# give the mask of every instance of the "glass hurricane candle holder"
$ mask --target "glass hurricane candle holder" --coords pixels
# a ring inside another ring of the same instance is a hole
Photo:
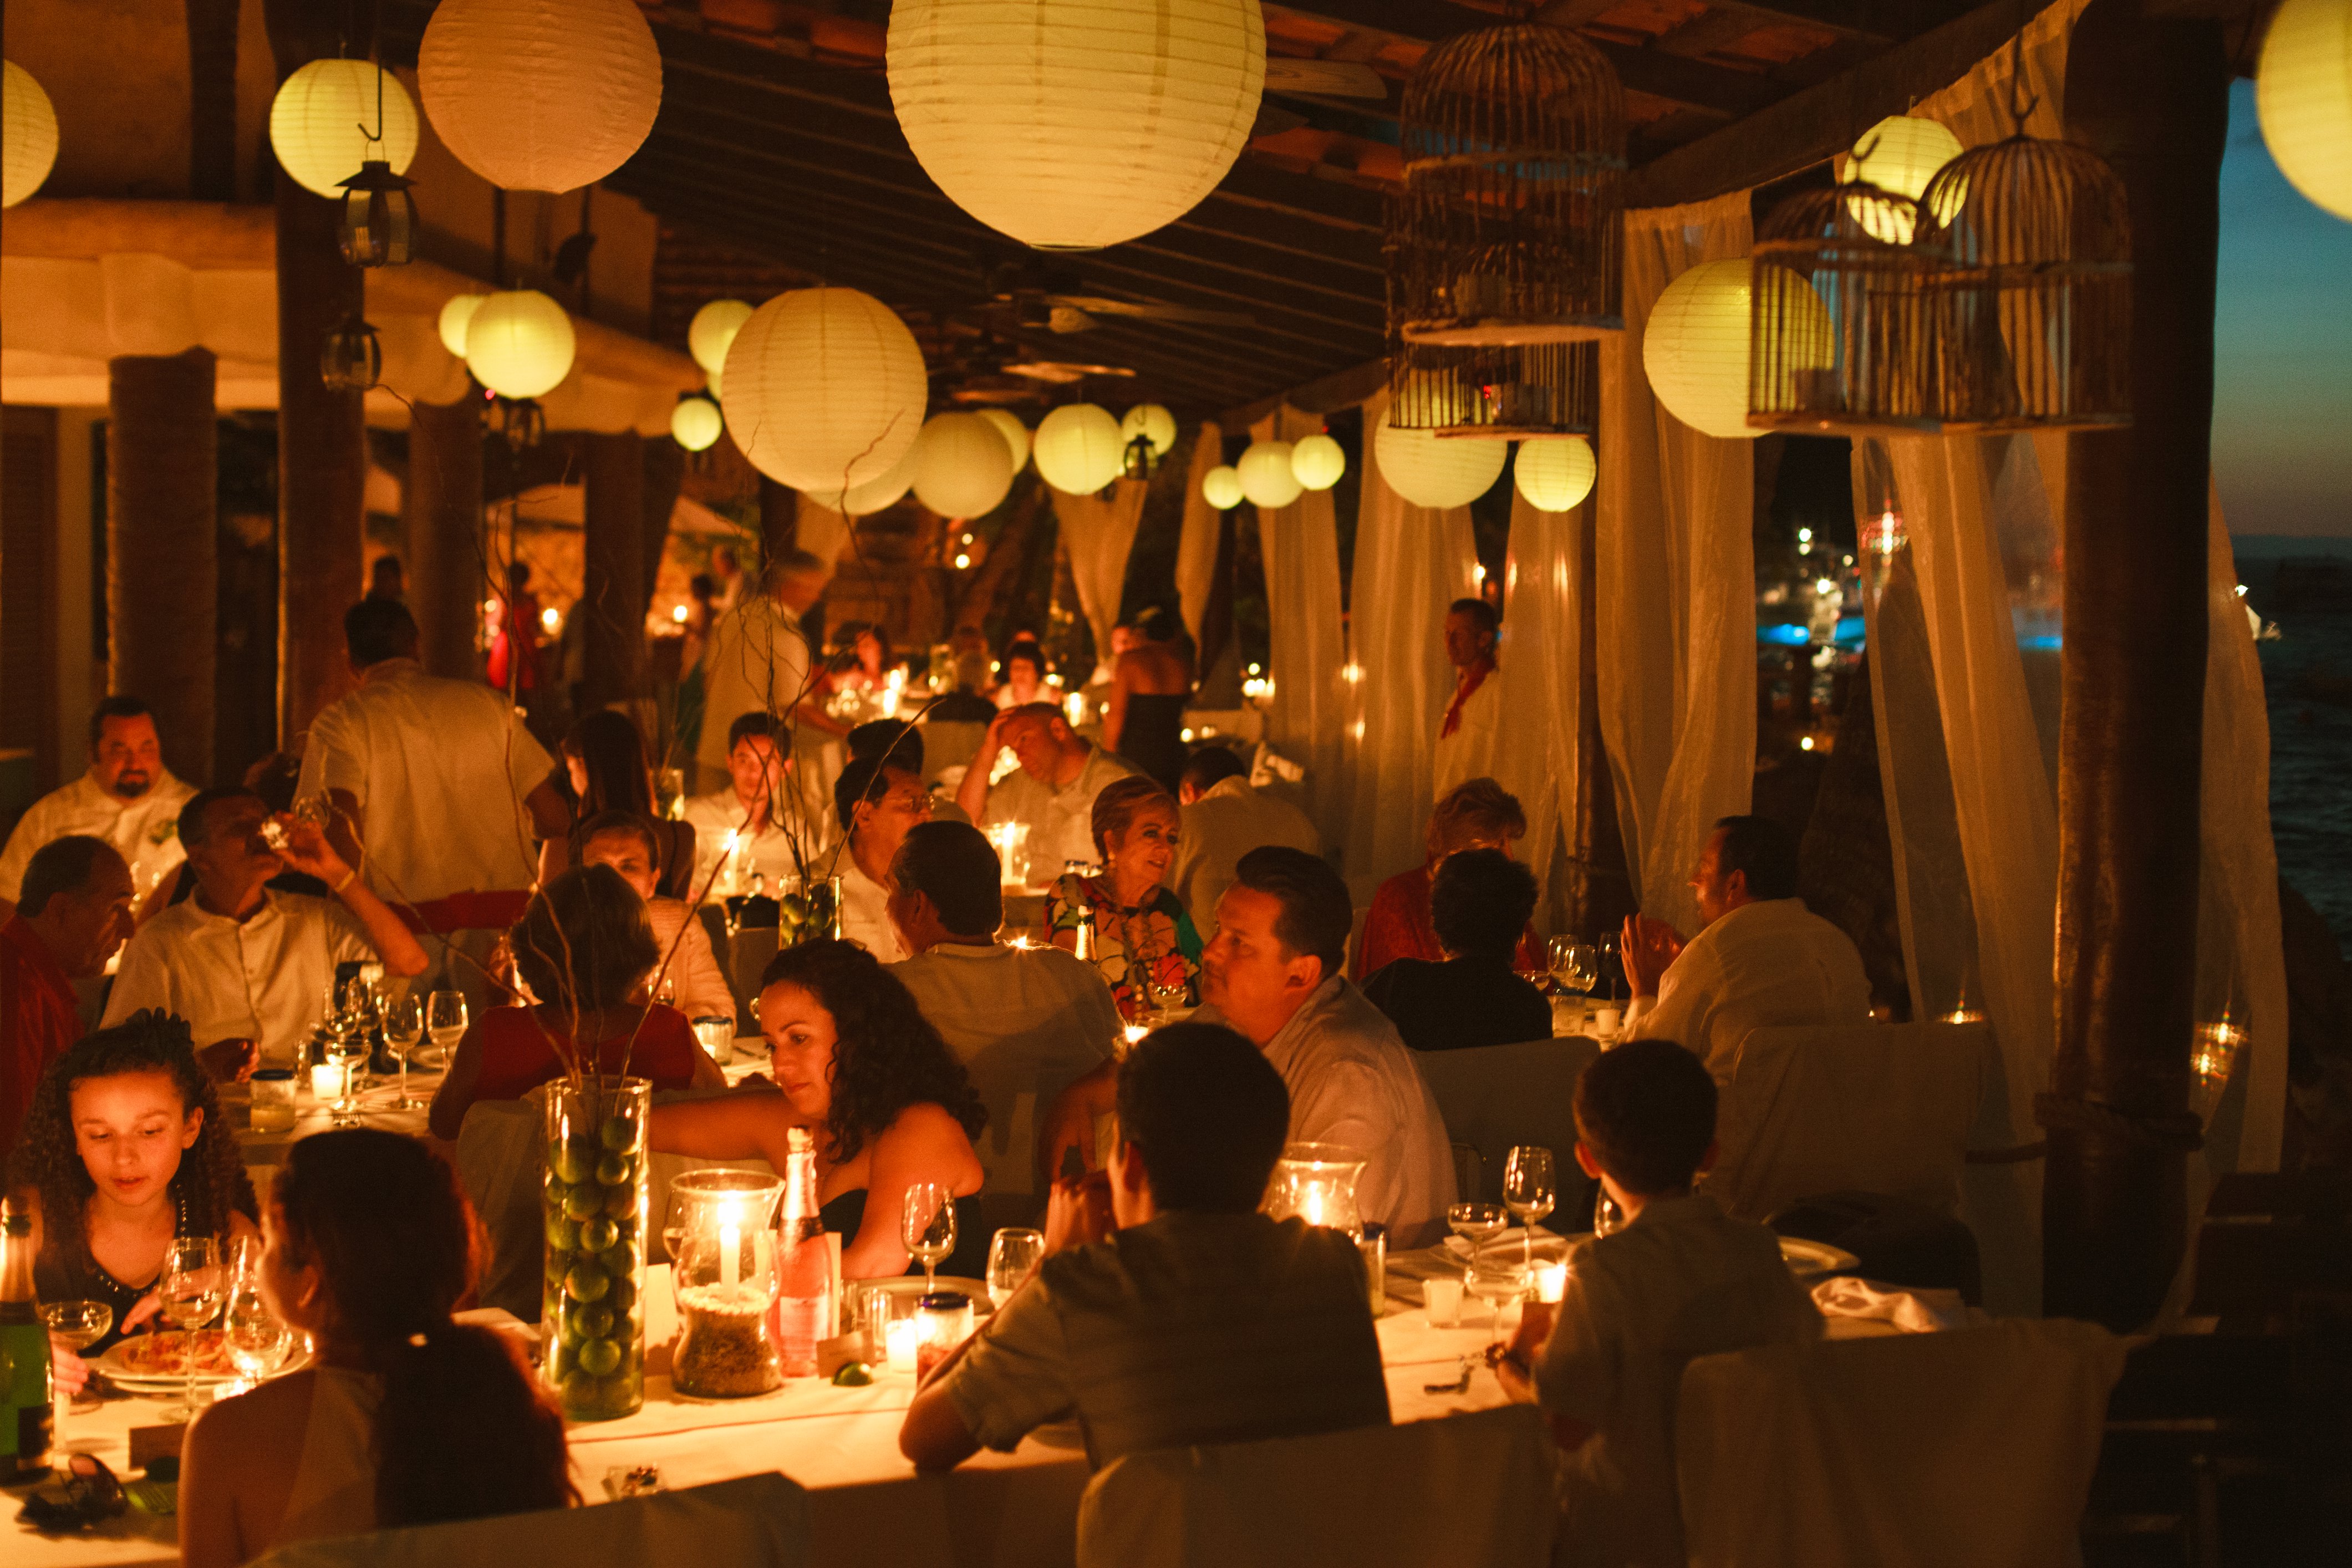
[[[671,1381],[677,1393],[702,1398],[738,1398],[779,1388],[784,1381],[777,1348],[768,1331],[768,1313],[780,1287],[773,1215],[784,1184],[777,1178],[751,1172],[719,1169],[687,1173],[672,1181],[669,1230],[681,1237],[673,1263],[673,1281],[680,1331],[673,1354]]]
[[[997,854],[1000,863],[1002,885],[1009,889],[1026,887],[1028,823],[1006,822],[988,826],[983,832]]]
[[[250,1077],[249,1127],[256,1132],[290,1131],[296,1122],[298,1088],[294,1070],[286,1067],[258,1068]]]
[[[934,1291],[921,1297],[914,1320],[916,1330],[915,1371],[919,1384],[974,1331],[975,1310],[970,1297],[958,1291]]]
[[[1296,1215],[1313,1225],[1328,1226],[1361,1237],[1362,1225],[1355,1188],[1367,1162],[1353,1149],[1337,1143],[1298,1142],[1286,1145],[1271,1178],[1264,1208],[1276,1221]]]
[[[542,1377],[560,1397],[563,1415],[573,1420],[610,1419],[632,1414],[643,1405],[645,1340],[643,1293],[649,1182],[644,1151],[652,1086],[646,1079],[590,1076],[557,1081],[549,1087],[545,1121],[547,1163],[543,1195],[546,1242]]]

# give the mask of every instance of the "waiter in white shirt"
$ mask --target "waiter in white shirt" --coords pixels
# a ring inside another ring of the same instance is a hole
[[[1303,812],[1276,795],[1252,786],[1246,767],[1230,747],[1205,744],[1193,752],[1182,771],[1178,795],[1181,809],[1179,845],[1166,881],[1186,908],[1203,942],[1214,937],[1216,904],[1234,879],[1241,856],[1265,845],[1282,845],[1319,855],[1319,835]]]
[[[794,550],[768,563],[762,591],[750,595],[716,625],[704,659],[705,709],[697,752],[702,791],[719,789],[733,742],[732,725],[744,713],[772,715],[781,731],[810,696],[810,647],[801,619],[823,594],[827,575],[824,563],[807,552]]]
[[[1627,1013],[1631,1037],[1675,1040],[1699,1055],[1719,1084],[1728,1083],[1747,1033],[1761,1026],[1832,1026],[1866,1023],[1871,1008],[1870,986],[1858,951],[1843,930],[1810,911],[1797,896],[1798,850],[1793,835],[1769,818],[1746,815],[1718,820],[1691,879],[1705,925],[1687,942],[1668,923],[1635,913],[1625,921],[1620,950],[1633,1001]]]
[[[869,952],[882,963],[896,963],[908,955],[887,913],[891,864],[910,828],[931,818],[931,800],[917,765],[901,766],[894,754],[852,760],[835,784],[836,812],[845,829],[845,840],[831,865],[842,879],[841,935]]]
[[[1496,673],[1499,617],[1494,606],[1478,598],[1464,598],[1451,605],[1443,626],[1445,656],[1457,670],[1457,685],[1442,719],[1433,755],[1434,800],[1442,800],[1467,780],[1493,775],[1500,725],[1500,682]]]
[[[36,801],[16,825],[0,854],[0,899],[16,901],[30,858],[44,845],[68,836],[86,836],[106,840],[121,853],[131,870],[138,895],[143,899],[184,858],[175,823],[182,805],[195,791],[163,765],[159,739],[151,710],[136,697],[116,695],[102,700],[89,720],[89,766],[82,776]]]

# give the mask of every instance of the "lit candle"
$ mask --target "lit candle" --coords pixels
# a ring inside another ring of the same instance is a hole
[[[731,1295],[740,1279],[740,1252],[741,1237],[740,1216],[732,1205],[721,1209],[719,1232],[720,1268],[720,1285],[725,1291]]]
[[[333,1100],[342,1099],[347,1091],[348,1065],[341,1061],[331,1060],[315,1063],[311,1068],[311,1080],[314,1096],[322,1100]]]
[[[887,1327],[886,1336],[887,1364],[894,1369],[915,1370],[918,1363],[920,1328],[912,1318],[892,1321]]]
[[[1535,1273],[1537,1300],[1540,1302],[1556,1304],[1563,1299],[1568,1268],[1564,1261],[1537,1267]]]

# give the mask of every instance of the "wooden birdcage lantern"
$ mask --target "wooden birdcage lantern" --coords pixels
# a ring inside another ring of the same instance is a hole
[[[1892,431],[1938,432],[1937,336],[1930,304],[1932,281],[1948,270],[1948,260],[1934,243],[1914,238],[1918,203],[1867,184],[1852,183],[1795,195],[1771,213],[1752,249],[1748,426],[1759,429],[1853,435]]]
[[[1391,333],[1407,343],[1472,347],[1571,343],[1622,331],[1620,247],[1626,139],[1622,89],[1612,68],[1591,44],[1568,29],[1518,23],[1465,34],[1431,47],[1403,91],[1400,114],[1405,190],[1389,203],[1386,245]]]
[[[2021,135],[1961,153],[1934,176],[1922,197],[1924,241],[1949,260],[1931,289],[1938,343],[1938,405],[1947,432],[2114,427],[2130,424],[2129,355],[2131,265],[2126,203],[2122,184],[2101,158],[2082,146]]]
[[[1491,347],[1459,347],[1392,342],[1390,357],[1391,423],[1399,428],[1431,430],[1450,437],[1513,438],[1594,434],[1599,418],[1598,342],[1556,342]]]

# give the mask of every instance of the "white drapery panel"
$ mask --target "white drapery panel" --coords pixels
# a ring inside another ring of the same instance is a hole
[[[1504,721],[1495,775],[1521,803],[1529,825],[1522,858],[1544,882],[1554,859],[1554,835],[1572,833],[1576,816],[1578,700],[1580,652],[1581,541],[1593,518],[1591,501],[1565,514],[1538,510],[1515,491],[1507,570],[1499,678]]]
[[[1270,627],[1270,676],[1276,684],[1267,712],[1267,738],[1280,752],[1306,767],[1304,806],[1328,847],[1347,842],[1349,795],[1345,775],[1347,706],[1340,672],[1345,660],[1336,518],[1332,492],[1307,490],[1287,508],[1256,509]],[[1252,426],[1255,438],[1294,440],[1320,430],[1320,421],[1285,407]]]
[[[1106,492],[1075,495],[1049,487],[1052,504],[1067,548],[1081,609],[1092,631],[1099,674],[1108,669],[1110,634],[1118,620],[1129,558],[1136,537],[1148,489],[1146,480],[1120,478]]]
[[[1181,617],[1189,635],[1198,647],[1206,608],[1213,590],[1222,515],[1203,496],[1202,488],[1204,476],[1222,462],[1223,436],[1219,426],[1210,421],[1200,426],[1186,479],[1180,537],[1174,570]]]
[[[1456,679],[1443,649],[1443,623],[1450,603],[1476,594],[1475,542],[1467,507],[1434,510],[1410,503],[1387,485],[1374,461],[1361,468],[1349,617],[1350,658],[1343,671],[1349,703],[1349,795],[1342,861],[1362,903],[1380,880],[1423,861],[1433,779],[1433,751]],[[1385,390],[1362,405],[1365,430],[1375,430],[1390,399]]]
[[[1707,202],[1625,214],[1624,333],[1602,342],[1596,600],[1600,701],[1627,857],[1644,911],[1692,932],[1700,922],[1686,878],[1716,819],[1748,810],[1753,780],[1756,659],[1752,542],[1753,453],[1748,442],[1702,437],[1658,405],[1643,370],[1640,346],[1649,313],[1668,283],[1693,264],[1748,255],[1753,235],[1747,191]]]

